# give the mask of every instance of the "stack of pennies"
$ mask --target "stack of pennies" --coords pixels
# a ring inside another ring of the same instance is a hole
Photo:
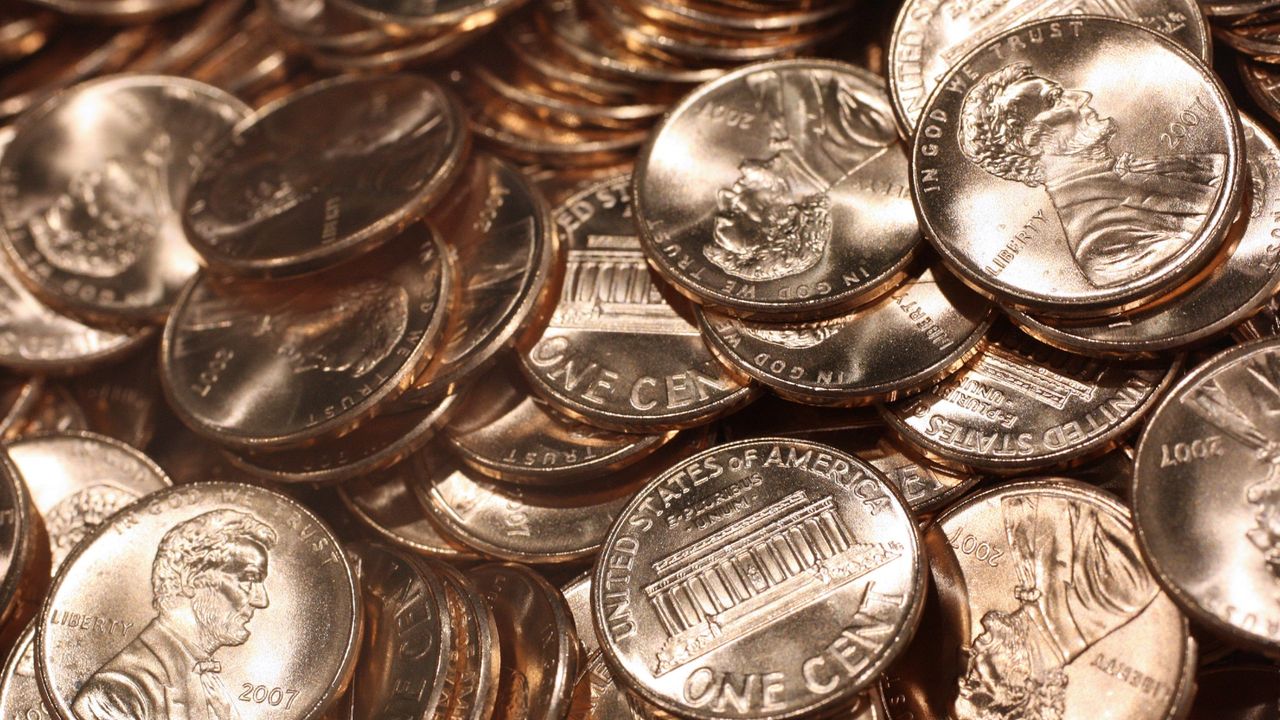
[[[1246,720],[1280,713],[1280,444],[1273,419],[1280,410],[1280,62],[1280,4],[1264,0],[902,0],[23,0],[0,8],[0,717],[70,719],[782,720]]]

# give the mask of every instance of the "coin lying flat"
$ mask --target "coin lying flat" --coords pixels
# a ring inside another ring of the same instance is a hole
[[[660,709],[689,718],[790,718],[849,705],[904,648],[922,608],[925,578],[916,525],[900,497],[873,467],[831,447],[806,441],[772,438],[731,443],[707,450],[675,466],[643,489],[623,512],[606,541],[592,579],[592,611],[603,655],[615,679]]]
[[[198,483],[153,493],[114,515],[71,553],[49,592],[37,623],[36,664],[42,692],[60,718],[166,717],[174,706],[187,706],[207,717],[312,718],[333,702],[348,679],[359,643],[360,598],[350,565],[330,530],[299,504],[273,492],[238,484]]]
[[[637,223],[649,261],[662,276],[691,299],[735,315],[793,319],[803,315],[833,315],[874,298],[897,283],[920,240],[908,192],[906,154],[897,137],[882,80],[859,68],[832,61],[797,60],[766,63],[740,68],[694,91],[670,111],[637,161],[635,178]]]
[[[388,469],[357,478],[342,484],[338,489],[339,498],[356,519],[379,538],[420,555],[461,560],[474,560],[481,556],[449,537],[431,518],[418,501],[409,486],[411,478],[409,463],[401,463]]]
[[[211,265],[232,273],[260,276],[281,276],[314,271],[363,252],[392,237],[436,201],[461,170],[468,143],[461,109],[447,92],[423,76],[387,75],[337,78],[315,83],[264,109],[207,160],[188,196],[183,223],[192,244]]]
[[[1075,462],[1106,451],[1129,430],[1133,429],[1176,376],[1181,366],[1181,357],[1122,363],[1101,361],[1052,349],[1005,326],[992,334],[992,342],[957,373],[918,395],[880,406],[882,418],[900,438],[942,464],[999,473],[1009,473]]]
[[[948,617],[958,618],[963,635],[962,668],[952,707],[934,707],[934,712],[961,720],[1030,718],[1158,720],[1185,715],[1192,694],[1196,651],[1184,617],[1152,576],[1140,554],[1127,510],[1112,497],[1080,482],[1051,478],[1009,484],[978,494],[943,513],[932,531],[952,549],[958,576],[946,578],[959,592],[941,595]]]
[[[322,274],[285,281],[252,281],[200,273],[181,295],[166,326],[161,349],[161,378],[172,409],[195,431],[221,444],[243,448],[285,446],[348,430],[402,392],[430,358],[441,337],[452,280],[443,245],[428,225],[415,223],[393,244]]]
[[[1043,341],[1067,350],[1089,354],[1131,355],[1173,349],[1217,335],[1257,311],[1280,288],[1280,247],[1275,241],[1280,210],[1280,147],[1270,133],[1250,118],[1242,115],[1251,190],[1247,204],[1234,224],[1228,239],[1230,255],[1202,280],[1170,302],[1107,321],[1063,324],[1011,309],[1009,314],[1020,326]]]
[[[57,570],[72,548],[113,513],[143,496],[170,486],[172,482],[159,466],[141,452],[123,443],[94,433],[81,431],[74,433],[46,435],[17,440],[6,444],[5,449],[24,479],[34,505],[48,533],[53,572]]]
[[[619,177],[598,184],[568,199],[554,213],[569,258],[562,291],[548,328],[532,348],[522,354],[522,366],[532,389],[559,410],[597,426],[627,432],[650,433],[705,423],[740,408],[754,397],[754,389],[735,380],[711,355],[692,320],[676,311],[684,302],[654,282],[635,233],[628,177]]]
[[[1084,13],[1114,16],[1136,22],[1170,37],[1207,62],[1212,59],[1208,27],[1195,0],[1140,0],[1136,2],[1114,3],[1103,0],[1086,0],[1071,3],[1070,8],[1042,0],[1019,0],[988,8],[954,0],[908,0],[899,8],[887,59],[891,97],[898,120],[906,136],[913,135],[927,100],[943,75],[973,49],[995,35],[1023,23],[1048,16]]]
[[[1221,83],[1201,61],[1163,36],[1117,19],[1091,17],[1037,21],[1010,30],[976,47],[943,78],[927,104],[912,156],[911,187],[924,232],[952,270],[976,287],[1014,306],[1053,315],[1097,316],[1130,308],[1170,291],[1204,267],[1217,252],[1239,207],[1245,158],[1238,116]]]
[[[978,348],[995,314],[990,303],[945,271],[923,267],[882,300],[832,319],[792,323],[770,323],[740,319],[709,310],[697,309],[700,327],[709,345],[728,366],[760,382],[786,399],[814,404],[855,405],[890,399],[919,390],[960,367]]]
[[[1133,505],[1138,537],[1156,575],[1178,603],[1193,618],[1220,633],[1271,654],[1280,654],[1280,531],[1280,492],[1276,489],[1272,410],[1280,380],[1280,343],[1274,337],[1239,346],[1214,356],[1182,379],[1153,412],[1137,446],[1133,482]]]
[[[169,76],[125,75],[83,83],[24,114],[0,164],[0,211],[6,232],[2,243],[18,277],[46,304],[75,315],[114,324],[162,320],[183,286],[199,267],[198,256],[187,243],[180,215],[198,166],[208,151],[228,137],[235,125],[249,116],[251,110],[233,96],[201,83]]]

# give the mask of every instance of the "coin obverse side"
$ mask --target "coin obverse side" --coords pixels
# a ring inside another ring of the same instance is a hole
[[[1265,653],[1280,656],[1280,483],[1277,479],[1277,447],[1272,407],[1280,397],[1280,339],[1270,338],[1238,346],[1214,356],[1182,379],[1154,410],[1136,449],[1132,502],[1139,540],[1156,576],[1188,615],[1218,632]]]
[[[957,720],[1015,720],[1050,717],[1072,720],[1164,720],[1185,715],[1191,698],[1196,652],[1185,618],[1151,575],[1139,551],[1127,510],[1110,495],[1080,482],[1051,478],[1009,484],[977,494],[940,515],[933,533],[942,533],[953,550],[960,578],[951,578],[964,591],[942,600],[965,605],[946,615],[967,621],[955,706],[933,709]]]
[[[1170,291],[1202,269],[1218,251],[1239,207],[1245,156],[1237,111],[1223,87],[1204,63],[1165,37],[1128,22],[1098,17],[1073,17],[1040,21],[1018,27],[980,45],[946,75],[929,100],[912,154],[911,185],[922,229],[951,269],[979,290],[1017,307],[1054,315],[1097,316],[1128,309]]]
[[[1118,3],[1107,0],[1075,0],[1065,6],[1052,0],[1014,0],[994,7],[958,0],[907,0],[898,11],[887,59],[890,93],[896,115],[904,136],[913,136],[927,99],[950,67],[983,42],[1015,26],[1050,15],[1081,13],[1113,16],[1139,23],[1178,42],[1207,63],[1211,60],[1211,44],[1207,25],[1195,0],[1140,0]]]
[[[922,610],[926,576],[915,522],[899,495],[871,465],[828,446],[799,440],[768,438],[730,443],[708,450],[674,466],[643,489],[623,512],[606,541],[592,577],[591,605],[602,652],[614,678],[649,703],[688,718],[791,718],[849,706],[905,647]]]
[[[680,297],[663,297],[668,290],[655,284],[637,238],[631,207],[630,179],[624,176],[600,183],[567,200],[553,213],[569,257],[561,297],[546,331],[531,349],[521,354],[522,366],[532,389],[561,411],[597,426],[624,432],[655,432],[701,424],[735,411],[755,397],[754,389],[735,380],[709,352],[690,316],[681,315],[673,304],[686,305]]]
[[[301,505],[273,492],[237,483],[199,483],[156,492],[118,512],[73,551],[55,580],[37,620],[36,666],[42,692],[59,718],[170,717],[182,705],[211,717],[306,719],[318,717],[347,684],[360,640],[360,597],[351,567],[332,532]]]
[[[19,279],[45,304],[67,313],[106,324],[161,322],[182,288],[199,267],[199,257],[188,243],[181,224],[182,209],[200,164],[252,111],[229,93],[196,81],[161,75],[122,75],[87,82],[54,97],[23,115],[16,125],[17,132],[0,160],[0,214],[4,221],[3,247]]]
[[[675,288],[695,301],[738,316],[783,319],[836,314],[870,300],[895,285],[921,240],[908,192],[906,152],[897,135],[882,79],[858,67],[838,62],[806,59],[761,63],[740,68],[698,88],[668,112],[637,160],[635,177],[637,222],[648,261]]]

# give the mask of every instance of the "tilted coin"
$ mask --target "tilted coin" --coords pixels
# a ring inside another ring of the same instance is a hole
[[[331,531],[299,504],[274,492],[239,484],[199,483],[153,493],[111,517],[72,552],[55,580],[38,618],[35,656],[41,691],[59,718],[169,718],[178,706],[206,718],[314,718],[333,702],[347,683],[359,644],[360,598],[351,567]]]
[[[68,313],[114,324],[163,320],[179,291],[199,267],[198,257],[187,242],[181,226],[181,210],[197,168],[211,148],[224,140],[236,124],[250,115],[249,108],[230,95],[202,83],[161,75],[124,75],[84,83],[25,113],[16,126],[16,134],[0,161],[0,213],[4,222],[3,246],[17,275],[43,302]]]
[[[52,570],[56,571],[73,548],[96,527],[117,511],[145,495],[171,486],[171,481],[159,466],[140,451],[121,442],[93,433],[82,431],[73,433],[36,436],[6,443],[4,448],[24,479],[34,505],[47,531],[52,559]]]
[[[990,38],[1015,26],[1049,16],[1084,13],[1113,16],[1136,22],[1170,37],[1207,62],[1211,60],[1211,44],[1207,26],[1195,0],[1143,0],[1116,2],[1105,0],[1075,0],[1067,6],[1048,0],[1018,0],[991,7],[976,5],[959,0],[908,0],[899,9],[892,35],[888,59],[890,90],[895,112],[906,137],[913,135],[926,101],[944,74],[972,50]]]
[[[55,716],[40,694],[34,666],[34,644],[35,622],[27,625],[9,653],[0,677],[0,712],[5,717],[44,720]]]
[[[1228,257],[1193,287],[1166,304],[1113,319],[1083,323],[1062,323],[1010,309],[1013,320],[1037,338],[1066,350],[1089,354],[1128,355],[1167,350],[1201,341],[1222,332],[1257,311],[1280,287],[1280,164],[1280,147],[1274,137],[1259,124],[1242,114],[1250,189],[1248,203],[1230,230]]]
[[[1188,615],[1219,633],[1270,654],[1280,654],[1280,486],[1276,478],[1277,458],[1273,406],[1280,396],[1280,342],[1273,338],[1249,343],[1218,354],[1183,378],[1154,410],[1136,449],[1133,483],[1133,508],[1139,539],[1157,577]]]
[[[337,78],[315,83],[260,111],[206,162],[188,196],[183,223],[192,244],[210,264],[229,272],[259,276],[279,276],[314,271],[366,251],[392,237],[425,212],[461,171],[468,145],[462,112],[452,96],[423,76],[387,75]]]
[[[347,11],[362,17],[375,24],[395,28],[404,28],[418,32],[430,29],[444,29],[464,23],[472,27],[479,27],[490,24],[524,4],[524,0],[326,0]]]
[[[1181,366],[1181,357],[1127,362],[1105,362],[1052,349],[1008,327],[1001,327],[990,344],[957,373],[918,395],[880,406],[883,419],[900,437],[935,460],[951,466],[1007,473],[1079,461],[1104,452],[1137,424],[1175,378]]]
[[[60,33],[38,53],[0,76],[0,120],[7,120],[20,114],[59,90],[95,76],[118,71],[143,48],[149,36],[148,27],[138,26],[119,30],[104,28],[81,28],[74,32]]]
[[[696,301],[735,315],[792,319],[835,314],[874,298],[896,284],[921,239],[907,188],[907,154],[898,139],[882,80],[859,68],[834,61],[798,60],[764,63],[739,69],[694,91],[670,111],[637,161],[635,178],[637,223],[650,264],[673,286]]]
[[[217,442],[238,448],[281,447],[348,430],[377,411],[379,405],[400,395],[425,364],[440,341],[452,279],[444,248],[429,226],[416,222],[394,243],[341,266],[313,276],[282,281],[253,281],[200,273],[185,289],[168,320],[161,346],[161,379],[172,408],[193,430]]]
[[[692,320],[676,310],[688,306],[653,281],[637,236],[632,215],[629,177],[617,177],[582,191],[558,207],[554,216],[567,249],[568,261],[562,292],[548,328],[532,349],[522,353],[523,368],[532,389],[562,411],[602,428],[648,433],[704,423],[742,407],[754,397],[754,389],[735,380],[711,355]]]
[[[446,437],[450,446],[469,467],[490,477],[520,484],[557,485],[585,480],[624,468],[649,456],[675,437],[675,431],[648,434],[622,433],[599,429],[564,417],[530,394],[524,381],[513,371],[504,368],[470,388],[459,409],[446,428]]]
[[[507,563],[481,565],[467,573],[493,609],[501,645],[501,677],[494,720],[560,720],[567,712],[578,665],[578,641],[571,616],[565,602],[554,586],[525,566]]]
[[[1080,482],[1050,478],[1009,484],[975,495],[940,515],[933,531],[951,547],[959,576],[950,579],[959,590],[955,596],[943,595],[963,634],[960,678],[950,707],[932,709],[958,720],[1023,720],[1027,718],[1162,720],[1185,715],[1192,691],[1196,651],[1184,617],[1153,577],[1140,555],[1128,511],[1112,497]]]
[[[1198,674],[1196,696],[1187,720],[1262,720],[1280,715],[1280,669],[1272,665],[1257,664],[1214,668]]]
[[[578,687],[576,694],[583,695],[580,720],[641,720],[644,716],[633,707],[625,690],[615,683],[603,658],[594,628],[591,610],[591,575],[588,571],[560,589],[570,611],[583,651],[583,659],[576,682]]]
[[[47,568],[47,554],[37,530],[38,517],[25,484],[17,467],[5,453],[0,453],[0,639],[8,646],[12,643],[39,603],[39,595],[46,588]],[[44,575],[39,581],[32,581],[36,575]]]
[[[176,75],[186,73],[235,34],[239,25],[238,21],[249,2],[245,0],[208,0],[199,10],[172,18],[159,26],[159,31],[142,53],[130,62],[129,69],[133,71]]]
[[[454,615],[455,635],[460,639],[458,671],[452,686],[453,693],[445,717],[451,720],[487,720],[492,717],[496,705],[501,673],[501,647],[499,643],[497,626],[493,611],[473,582],[452,566],[441,562],[434,562],[427,565],[440,574],[448,593],[451,611]]]
[[[1009,304],[1048,314],[1096,316],[1131,308],[1171,290],[1203,268],[1217,252],[1239,207],[1245,155],[1237,112],[1217,77],[1196,57],[1163,36],[1127,22],[1099,17],[1049,19],[1019,26],[977,46],[942,79],[927,104],[912,155],[911,187],[924,232],[952,270],[977,288]]]
[[[957,369],[976,351],[992,321],[994,307],[944,270],[923,267],[882,300],[831,319],[791,323],[771,323],[740,319],[711,310],[696,310],[705,340],[727,365],[763,384],[784,398],[815,404],[856,405],[891,399],[917,391]]]
[[[338,489],[340,500],[358,521],[376,536],[397,546],[425,556],[461,560],[478,560],[480,555],[454,540],[432,520],[409,486],[412,477],[410,463],[401,463],[386,470],[356,478],[341,485]]]
[[[592,581],[592,611],[603,654],[615,679],[661,709],[690,718],[789,718],[850,705],[900,652],[913,632],[923,604],[926,572],[915,523],[897,492],[869,465],[829,446],[798,440],[770,438],[735,442],[710,449],[680,463],[648,485],[622,513],[600,554]]]

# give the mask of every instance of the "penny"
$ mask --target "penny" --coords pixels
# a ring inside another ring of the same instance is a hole
[[[849,706],[904,648],[920,616],[925,588],[924,562],[915,523],[902,500],[880,473],[866,463],[828,446],[799,440],[770,438],[729,443],[706,451],[680,463],[645,487],[624,511],[606,541],[592,579],[592,611],[603,654],[614,678],[644,699],[666,711],[690,718],[791,718]]]
[[[221,444],[244,449],[286,446],[349,430],[402,392],[430,358],[441,337],[452,280],[443,245],[429,226],[417,222],[393,244],[320,274],[286,281],[252,281],[201,273],[186,287],[169,318],[161,344],[161,379],[172,408],[193,430]]]
[[[43,547],[42,534],[36,531],[39,521],[29,493],[16,465],[6,454],[0,452],[0,521],[0,578],[0,641],[8,648],[40,602],[40,597],[46,587],[47,569],[47,549]]]
[[[23,59],[39,51],[50,39],[57,29],[57,16],[53,13],[32,8],[13,7],[0,10],[0,63],[8,63]]]
[[[765,385],[784,398],[800,403],[839,405],[866,404],[910,394],[955,371],[978,350],[995,312],[991,304],[945,271],[922,267],[882,300],[831,319],[782,324],[740,319],[711,310],[697,309],[700,328],[711,349],[730,367]]]
[[[118,71],[143,48],[149,36],[148,27],[139,26],[120,30],[81,28],[73,32],[59,33],[38,53],[0,76],[0,120],[6,120],[18,115],[58,90],[95,76]]]
[[[467,573],[493,609],[501,645],[501,677],[494,720],[558,720],[566,715],[578,664],[578,641],[568,608],[554,586],[525,566],[507,563],[482,565]]]
[[[875,298],[898,282],[921,239],[908,192],[906,153],[898,138],[881,79],[860,68],[833,61],[797,60],[766,63],[740,68],[694,91],[669,112],[638,159],[635,177],[637,223],[650,264],[675,288],[695,301],[734,315],[800,319],[834,315]]]
[[[1273,119],[1280,119],[1280,77],[1272,66],[1241,56],[1238,60],[1238,73],[1246,90],[1256,103],[1258,107]]]
[[[315,271],[364,252],[396,235],[434,203],[457,175],[468,146],[460,107],[448,93],[426,77],[402,75],[335,78],[315,83],[260,111],[254,120],[241,126],[231,140],[209,158],[187,198],[184,225],[191,243],[209,263],[227,272],[259,276],[281,276]],[[318,114],[327,122],[315,124]]]
[[[1236,341],[1241,342],[1280,335],[1280,298],[1273,297],[1261,307],[1253,316],[1243,321],[1233,329],[1231,335]]]
[[[942,464],[997,473],[1009,473],[1080,461],[1104,452],[1137,424],[1179,373],[1181,357],[1122,363],[1100,361],[1052,349],[1005,326],[993,335],[991,343],[956,374],[916,396],[879,406],[884,420],[902,439]]]
[[[911,164],[911,187],[924,232],[952,270],[980,290],[1016,307],[1052,315],[1098,316],[1135,307],[1173,289],[1203,268],[1220,248],[1240,204],[1245,156],[1237,111],[1219,81],[1199,59],[1165,37],[1133,24],[1106,17],[1043,20],[1022,25],[980,44],[944,76],[926,106]],[[1136,192],[1142,202],[1122,202]]]
[[[1188,345],[1217,335],[1254,313],[1280,289],[1280,248],[1274,241],[1280,210],[1280,147],[1274,137],[1254,120],[1242,115],[1251,192],[1238,220],[1234,223],[1228,240],[1230,255],[1207,276],[1171,302],[1114,319],[1077,324],[1056,322],[1011,309],[1010,314],[1021,327],[1047,343],[1078,353],[1122,356],[1168,350]]]
[[[1280,542],[1280,491],[1276,491],[1269,407],[1277,395],[1280,343],[1270,338],[1239,346],[1214,356],[1180,380],[1153,412],[1137,446],[1133,478],[1133,509],[1139,539],[1156,576],[1190,617],[1238,643],[1272,654],[1280,654]]]
[[[27,1],[70,16],[92,20],[119,23],[127,22],[131,23],[144,22],[185,10],[199,4],[201,0],[27,0]]]
[[[30,496],[47,532],[52,556],[52,570],[56,572],[73,547],[112,514],[141,497],[172,485],[170,479],[158,465],[140,451],[123,443],[91,432],[80,432],[26,438],[6,443],[5,448],[26,483]]]
[[[279,46],[277,37],[269,26],[264,13],[255,11],[248,14],[235,28],[233,34],[214,51],[202,59],[186,73],[193,78],[220,88],[235,95],[250,98],[267,91],[289,79],[292,63],[288,54]],[[227,148],[226,143],[219,148]],[[260,113],[261,107],[255,107]]]
[[[0,711],[4,717],[37,719],[54,717],[51,710],[40,695],[34,667],[33,647],[35,627],[34,622],[27,625],[8,655],[0,679]]]
[[[390,72],[421,65],[433,60],[441,60],[451,56],[471,41],[477,30],[463,23],[458,26],[441,31],[431,31],[427,35],[410,39],[405,42],[375,49],[371,52],[354,54],[313,52],[310,57],[317,67],[332,72],[366,72],[373,71]]]
[[[480,27],[491,24],[525,4],[524,0],[330,0],[338,7],[363,18],[374,25],[408,29],[414,32],[433,29],[445,29],[465,22],[470,27]]]
[[[306,48],[303,52],[355,52],[373,50],[386,44],[390,39],[386,32],[336,8],[326,0],[267,0],[260,5],[274,24],[289,36],[292,40]]]
[[[580,192],[557,208],[554,216],[569,256],[562,291],[548,328],[532,349],[522,354],[522,366],[532,389],[559,410],[596,426],[622,431],[651,433],[705,423],[738,409],[755,397],[753,388],[734,379],[713,357],[687,313],[687,304],[654,281],[635,233],[628,177],[613,178]]]
[[[480,555],[451,539],[430,517],[409,487],[412,477],[409,463],[402,463],[388,469],[353,479],[338,486],[338,494],[343,504],[361,524],[382,540],[420,555],[461,560],[479,559]]]
[[[595,632],[591,611],[591,575],[588,571],[561,588],[561,593],[570,611],[583,651],[583,660],[580,675],[576,682],[579,694],[585,691],[586,695],[580,715],[580,720],[641,720],[644,716],[633,707],[625,690],[615,683],[603,658]]]
[[[1048,478],[1008,484],[975,495],[942,514],[930,534],[953,549],[957,595],[941,595],[949,616],[957,619],[964,643],[960,651],[962,667],[951,707],[932,709],[961,720],[1049,717],[1142,720],[1184,716],[1192,693],[1196,651],[1184,618],[1144,564],[1127,510],[1114,498],[1087,485],[1063,479]]]
[[[368,543],[359,543],[346,547],[362,590],[365,618],[360,657],[369,660],[358,666],[350,690],[355,716],[361,718],[396,717],[426,720],[440,715],[448,703],[448,681],[455,672],[454,635],[458,631],[449,612],[444,581],[431,568],[422,566],[407,556],[389,547]]]
[[[449,392],[491,363],[497,354],[506,347],[534,340],[541,331],[555,299],[563,266],[548,207],[536,187],[519,171],[489,154],[477,154],[447,199],[429,217],[452,253],[453,263],[462,282],[457,301],[452,304],[441,350],[419,377],[406,399],[421,401]]]
[[[530,394],[525,383],[513,370],[504,369],[471,388],[445,430],[449,445],[471,469],[495,479],[521,484],[558,486],[616,472],[648,457],[675,437],[675,430],[651,434],[621,433],[603,430],[563,417]]]
[[[157,375],[156,352],[146,352],[131,361],[101,368],[70,381],[68,389],[83,412],[89,429],[140,449],[146,449],[155,435],[162,416],[168,417]]]
[[[457,663],[459,671],[453,682],[453,694],[446,716],[452,720],[486,720],[492,716],[496,706],[501,667],[501,649],[498,639],[498,629],[493,612],[479,590],[469,578],[447,563],[424,561],[439,574],[445,585],[456,626],[459,630],[461,661]]]
[[[162,30],[144,51],[129,64],[133,71],[153,73],[180,74],[189,71],[234,34],[238,25],[237,21],[248,4],[247,0],[214,0],[204,3],[204,7],[185,15],[173,18],[162,26]]]
[[[943,75],[971,51],[993,37],[1017,25],[1049,16],[1084,13],[1117,17],[1139,23],[1176,41],[1206,62],[1211,61],[1211,44],[1207,26],[1195,0],[1138,0],[1134,2],[1115,3],[1104,0],[1087,0],[1072,2],[1069,9],[1045,0],[1016,0],[994,8],[979,7],[959,0],[907,0],[899,10],[893,30],[888,59],[890,92],[896,116],[905,136],[913,136],[927,100]]]
[[[479,82],[498,95],[527,108],[540,117],[574,128],[602,127],[623,129],[646,126],[663,113],[667,106],[661,103],[640,103],[632,104],[616,101],[606,105],[564,96],[517,71],[512,75],[511,71],[501,72],[497,68],[508,68],[507,59],[499,55],[497,59],[468,68],[467,78],[474,82]]]
[[[1214,668],[1199,673],[1196,679],[1197,687],[1195,699],[1187,720],[1263,720],[1280,716],[1280,682],[1280,670],[1272,665],[1255,664]]]
[[[37,623],[35,657],[41,692],[59,717],[166,717],[174,706],[184,706],[207,717],[310,718],[318,715],[336,699],[350,675],[360,640],[360,597],[350,564],[330,530],[299,504],[274,492],[238,484],[199,483],[156,492],[123,509],[89,535],[67,558],[46,599]]]
[[[81,84],[24,114],[0,164],[0,210],[6,229],[3,245],[18,277],[43,301],[68,313],[107,323],[162,321],[183,286],[199,267],[199,256],[190,248],[181,226],[181,211],[198,166],[210,149],[228,137],[235,124],[250,116],[250,109],[234,97],[202,83],[161,75],[124,75]]]

